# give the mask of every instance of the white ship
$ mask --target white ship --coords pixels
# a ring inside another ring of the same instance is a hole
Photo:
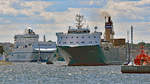
[[[91,66],[98,65],[104,65],[105,63],[105,58],[101,48],[100,42],[102,33],[96,31],[97,27],[95,27],[95,32],[90,32],[90,29],[87,27],[83,27],[84,23],[82,22],[84,17],[78,14],[76,17],[77,24],[76,27],[78,28],[70,27],[69,28],[68,33],[62,33],[64,32],[56,33],[57,37],[57,44],[58,48],[57,53],[58,57],[63,57],[64,59],[68,64],[69,65],[93,65]]]
[[[47,42],[45,41],[39,42],[39,36],[40,35],[36,34],[35,33],[30,27],[26,29],[25,28],[25,33],[20,35],[15,35],[14,40],[14,46],[12,54],[9,57],[9,61],[22,62],[26,62],[41,61],[47,61],[48,57],[49,59],[50,57],[56,50],[56,43],[54,42]]]

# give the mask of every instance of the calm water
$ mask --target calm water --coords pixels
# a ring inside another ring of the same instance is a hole
[[[122,74],[120,71],[120,66],[80,66],[74,66],[70,67],[66,66],[62,66],[46,65],[34,63],[15,63],[14,65],[6,66],[0,66],[0,84],[150,84],[150,74]]]

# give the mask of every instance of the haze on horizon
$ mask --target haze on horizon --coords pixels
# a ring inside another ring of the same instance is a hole
[[[80,13],[85,16],[86,21],[92,31],[94,31],[94,26],[98,26],[98,31],[100,31],[104,34],[104,16],[109,14],[112,18],[114,24],[115,38],[126,38],[127,31],[130,30],[130,26],[133,25],[134,29],[134,43],[137,43],[142,41],[146,42],[150,42],[149,36],[150,36],[150,5],[150,0],[0,0],[0,42],[13,42],[14,40],[14,35],[23,33],[25,28],[29,26],[40,36],[40,40],[42,40],[43,35],[46,35],[46,39],[56,41],[56,32],[67,32],[68,26],[75,26],[75,15],[79,13]]]

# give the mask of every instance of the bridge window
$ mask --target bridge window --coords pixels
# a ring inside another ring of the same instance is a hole
[[[81,43],[85,43],[83,40]]]

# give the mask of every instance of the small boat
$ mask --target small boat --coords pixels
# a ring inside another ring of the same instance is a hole
[[[2,55],[0,55],[0,65],[12,65],[12,63],[11,62],[7,62],[5,57],[2,53]]]
[[[121,72],[124,73],[150,73],[150,56],[147,56],[149,55],[145,53],[144,48],[145,47],[141,46],[141,50],[139,51],[141,51],[139,55],[137,55],[133,61],[132,61],[127,65],[122,65],[121,68]]]

